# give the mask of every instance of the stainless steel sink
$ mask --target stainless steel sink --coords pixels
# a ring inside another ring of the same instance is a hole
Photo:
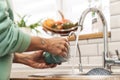
[[[89,71],[85,73],[77,72],[67,72],[63,71],[59,72],[52,72],[44,73],[40,73],[31,75],[29,76],[36,77],[75,77],[88,76],[92,76],[93,74],[93,76],[97,75],[102,76],[111,75],[115,75],[117,74],[113,74],[109,71],[103,68],[95,68],[93,69],[92,69]]]
[[[58,74],[54,73],[37,73],[39,74],[28,75],[31,77],[75,77],[86,76],[86,74],[75,74],[67,73],[69,74],[65,73],[56,73]]]

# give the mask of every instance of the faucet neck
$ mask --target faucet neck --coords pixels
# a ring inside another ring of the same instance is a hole
[[[105,64],[105,61],[108,57],[109,52],[108,51],[108,30],[107,23],[105,17],[102,12],[103,11],[98,10],[100,9],[94,8],[89,8],[85,10],[82,14],[79,20],[78,24],[81,28],[82,27],[81,29],[83,30],[83,25],[85,18],[89,12],[95,12],[100,16],[103,26],[103,32],[104,46],[104,55],[103,53],[104,61]],[[105,66],[105,65],[104,64],[104,66]]]

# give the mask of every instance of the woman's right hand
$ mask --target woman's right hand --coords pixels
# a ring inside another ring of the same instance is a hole
[[[29,51],[42,50],[48,52],[52,54],[57,55],[64,57],[68,57],[67,56],[69,52],[69,42],[67,38],[58,37],[50,38],[44,38],[32,36],[31,38],[31,42],[27,50],[25,51]]]
[[[47,52],[53,53],[51,54],[59,55],[64,57],[68,57],[67,56],[69,52],[69,42],[67,38],[56,37],[54,38],[49,38],[47,41],[47,50],[46,48]]]

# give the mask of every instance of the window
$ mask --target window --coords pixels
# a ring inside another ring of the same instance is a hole
[[[23,16],[24,15],[29,15],[31,16],[29,20],[30,20],[29,23],[31,23],[35,21],[37,21],[41,19],[51,18],[55,19],[59,19],[61,18],[58,12],[58,10],[62,11],[63,15],[64,13],[65,18],[69,19],[74,22],[80,21],[79,20],[79,19],[83,11],[91,6],[92,6],[96,7],[95,6],[100,9],[101,9],[105,16],[108,24],[109,32],[110,30],[110,19],[109,4],[109,0],[50,0],[51,1],[45,0],[34,0],[36,1],[32,0],[14,0],[13,2],[14,10],[14,14],[18,14],[17,13]],[[84,29],[82,33],[80,34],[85,34],[97,32],[102,31],[102,29],[100,29],[98,30],[99,26],[102,26],[100,22],[96,23],[98,24],[92,25],[92,19],[91,14],[90,12],[87,16],[87,17],[84,22],[85,22],[84,25]],[[15,16],[15,20],[17,20],[17,16]],[[97,17],[99,21],[99,17],[97,15]],[[92,1],[91,3],[89,2]],[[94,2],[96,1],[96,3]],[[96,27],[93,27],[94,26]],[[103,27],[100,27],[101,28]]]
[[[15,16],[15,20],[17,20],[17,18],[18,18],[16,14],[18,14],[22,16],[27,15],[31,16],[30,17],[29,21],[30,23],[36,21],[41,20],[39,19],[52,18],[56,18],[57,16],[57,11],[56,13],[57,8],[56,5],[57,7],[56,0],[49,0],[51,1],[45,0],[14,0],[13,3],[13,7]]]
[[[109,0],[59,0],[61,5],[59,9],[64,13],[65,17],[75,22],[79,21],[79,19],[81,16],[82,12],[88,8],[93,7],[95,7],[101,10],[103,13],[107,21],[108,29],[109,32],[110,30],[110,17],[109,4]],[[98,22],[94,24],[92,24],[92,18],[93,20],[92,13],[89,13],[86,18],[84,22],[84,29],[82,33],[83,34],[85,34],[97,32],[101,32],[102,30],[102,23],[100,17],[97,15],[94,16],[98,19]]]

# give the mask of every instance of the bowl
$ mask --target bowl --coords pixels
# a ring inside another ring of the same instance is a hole
[[[45,26],[42,28],[46,31],[49,31],[56,34],[61,34],[59,35],[65,36],[70,35],[68,34],[72,31],[76,31],[78,27],[79,26],[75,26],[67,29],[59,29],[51,28],[49,27]]]

